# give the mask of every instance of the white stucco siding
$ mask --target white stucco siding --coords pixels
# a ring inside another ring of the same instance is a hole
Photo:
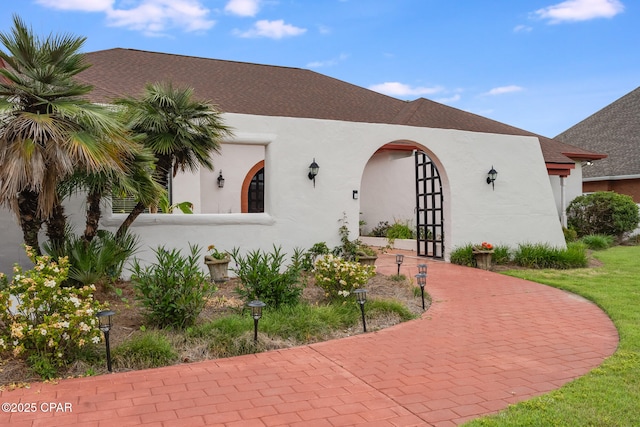
[[[0,272],[7,274],[11,274],[13,265],[17,263],[24,268],[29,268],[32,264],[27,257],[23,248],[23,236],[17,219],[12,212],[5,208],[0,208]]]
[[[397,221],[409,224],[414,229],[416,225],[416,216],[415,212],[416,198],[415,171],[415,161],[411,151],[406,152],[400,151],[383,151],[374,155],[368,162],[363,173],[361,185],[359,190],[360,206],[360,218],[367,223],[363,228],[364,234],[368,233],[380,223],[387,221],[390,225]]]
[[[543,242],[562,247],[564,242],[551,187],[537,138],[474,133],[461,131],[306,119],[225,114],[227,124],[242,133],[244,139],[254,135],[270,135],[269,141],[264,143],[266,181],[265,214],[171,215],[171,225],[167,216],[159,215],[140,217],[132,228],[150,247],[162,242],[168,246],[187,248],[189,243],[205,246],[212,243],[224,250],[239,246],[243,250],[263,249],[268,250],[275,244],[292,253],[294,247],[307,248],[321,240],[332,246],[339,244],[338,226],[344,212],[347,218],[352,238],[358,235],[359,213],[367,207],[361,203],[366,194],[356,201],[352,197],[353,190],[361,190],[366,168],[377,149],[390,142],[400,140],[412,141],[424,147],[438,166],[444,186],[445,212],[445,241],[447,253],[454,247],[471,242],[489,241],[513,246],[523,242]],[[402,212],[413,212],[414,202],[410,195],[414,189],[412,160],[405,160],[409,172],[402,179],[406,192],[402,203],[410,203]],[[320,167],[315,188],[307,176],[309,164],[315,159]],[[487,173],[493,165],[498,172],[495,191],[486,182]],[[223,172],[234,167],[222,166]],[[174,195],[181,190],[176,184]],[[203,207],[208,203],[203,196]],[[396,201],[384,203],[395,205]]]
[[[222,144],[220,154],[214,155],[212,159],[215,171],[201,170],[198,188],[201,205],[200,213],[241,213],[241,192],[243,183],[247,174],[255,164],[265,159],[265,147],[268,141],[261,141],[249,143],[240,140],[234,143],[228,142]],[[219,188],[217,182],[220,172],[225,179],[224,188]],[[182,187],[174,189],[176,193],[182,191]]]
[[[253,159],[244,161],[247,165],[259,157],[258,151],[264,151],[266,188],[264,214],[246,214],[232,213],[181,215],[142,214],[130,229],[141,237],[142,247],[138,257],[145,261],[153,260],[151,249],[160,245],[187,250],[190,243],[204,247],[212,243],[224,251],[237,247],[245,251],[259,249],[269,250],[276,244],[292,255],[294,247],[307,248],[323,240],[331,247],[339,243],[339,220],[346,214],[352,239],[357,237],[359,214],[368,205],[352,198],[353,190],[361,190],[361,184],[368,181],[366,169],[376,151],[387,143],[400,140],[412,141],[423,147],[438,167],[443,185],[444,199],[446,256],[454,247],[470,242],[488,241],[515,246],[522,242],[543,242],[562,247],[564,241],[550,184],[537,138],[474,133],[462,131],[309,119],[225,114],[224,119],[237,135],[225,142],[259,147]],[[200,176],[177,177],[174,181],[174,201],[190,200],[203,208],[213,206],[220,211],[227,211],[227,205],[217,208],[216,203],[227,200],[223,194],[206,187],[218,174],[200,171]],[[247,168],[225,149],[216,165],[229,180],[222,191],[237,192],[235,170]],[[416,185],[407,177],[413,175],[413,164],[407,159],[408,174],[402,178],[403,195],[401,200],[382,201],[378,204],[412,204],[401,208],[403,212],[413,211],[414,204],[411,194]],[[121,224],[125,215],[112,215],[105,210],[102,226],[114,230]],[[315,188],[307,176],[309,164],[315,159],[320,167]],[[486,182],[487,173],[492,165],[499,172],[494,191]],[[391,162],[393,170],[400,167]]]

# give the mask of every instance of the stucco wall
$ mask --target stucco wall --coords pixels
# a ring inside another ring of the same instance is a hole
[[[469,242],[490,241],[497,243],[515,245],[521,242],[543,242],[562,247],[564,243],[553,194],[538,142],[535,138],[472,133],[460,131],[303,119],[225,114],[226,122],[236,130],[236,136],[232,142],[264,147],[267,188],[264,214],[144,215],[135,222],[133,228],[151,248],[159,244],[185,248],[191,243],[203,246],[214,243],[218,248],[269,249],[274,245],[280,245],[291,254],[294,247],[307,248],[319,241],[325,241],[330,247],[339,243],[337,230],[344,212],[348,221],[352,237],[357,237],[359,214],[372,205],[380,205],[379,217],[393,216],[391,207],[397,205],[395,197],[405,197],[410,206],[402,207],[403,212],[413,212],[413,166],[404,174],[400,184],[405,194],[401,196],[399,192],[390,199],[376,200],[371,189],[373,183],[365,167],[378,163],[377,169],[390,162],[392,169],[404,167],[388,158],[372,158],[377,149],[389,142],[400,140],[412,141],[422,146],[439,168],[445,189],[445,235],[447,250]],[[307,177],[308,167],[314,157],[321,168],[314,187]],[[493,164],[499,174],[494,191],[486,182],[486,174]],[[115,215],[103,223],[116,226],[122,219]],[[182,181],[175,180],[174,194],[180,194]],[[357,201],[352,198],[352,190],[360,190],[361,196]],[[392,185],[384,191],[395,191]]]
[[[447,255],[452,248],[470,242],[490,241],[495,244],[516,245],[521,242],[542,242],[563,247],[564,242],[553,194],[537,138],[473,133],[463,131],[305,119],[225,114],[226,123],[234,129],[236,136],[228,142],[257,147],[265,153],[265,214],[240,214],[234,213],[179,215],[148,214],[140,216],[131,229],[141,237],[143,248],[137,256],[145,262],[153,258],[151,249],[159,245],[187,249],[190,243],[203,247],[212,244],[223,250],[239,246],[243,250],[263,249],[268,250],[274,245],[282,246],[290,255],[295,247],[307,248],[321,240],[332,246],[339,243],[339,220],[346,214],[352,238],[357,237],[359,215],[368,196],[354,200],[351,193],[367,181],[365,168],[378,148],[392,141],[405,140],[418,143],[438,166],[444,187],[445,237]],[[195,182],[199,181],[201,205],[207,206],[211,196],[196,177],[182,177],[174,180],[174,201],[181,201],[181,194],[190,194],[185,199],[197,196],[193,191]],[[115,230],[125,215],[106,214],[101,226]],[[315,188],[307,177],[308,167],[314,158],[320,167]],[[494,189],[486,183],[487,172],[493,165],[499,174]],[[409,194],[414,184],[404,177],[401,185]],[[233,167],[223,166],[223,173],[232,172]],[[396,203],[392,200],[379,202],[380,206]],[[214,172],[206,181],[210,181],[218,175]]]
[[[7,274],[11,272],[14,264],[17,263],[26,268],[31,265],[22,247],[23,242],[22,233],[18,224],[17,220],[9,210],[0,207],[0,272]]]
[[[200,208],[197,213],[241,213],[241,189],[245,178],[252,167],[265,158],[265,146],[258,144],[242,144],[222,143],[221,153],[213,156],[215,171],[202,170],[197,187],[200,193]],[[218,188],[217,181],[220,171],[225,179],[224,188]],[[182,191],[183,186],[179,186],[177,190]]]
[[[360,218],[367,223],[363,228],[363,232],[367,234],[381,222],[388,221],[390,225],[397,221],[407,223],[413,228],[416,226],[415,213],[416,200],[415,179],[415,161],[411,152],[385,151],[375,154],[368,162],[363,173],[360,194]]]

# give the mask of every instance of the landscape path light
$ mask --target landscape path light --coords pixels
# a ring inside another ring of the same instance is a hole
[[[403,262],[404,256],[403,254],[396,254],[396,263],[398,267],[397,268],[397,274],[399,277],[400,273],[400,268]]]
[[[257,342],[258,336],[258,323],[262,315],[262,310],[266,305],[263,301],[255,300],[248,303],[248,305],[251,309],[251,314],[254,320],[254,342]]]
[[[418,264],[418,272],[419,274],[424,273],[426,276],[427,272],[427,264]]]
[[[112,316],[115,315],[115,312],[111,310],[104,310],[106,311],[101,311],[96,314],[99,322],[99,329],[104,333],[105,339],[106,350],[107,364],[108,371],[112,372],[109,335],[112,327]]]
[[[425,273],[420,273],[415,276],[417,281],[417,283],[420,287],[421,291],[422,303],[422,309],[425,310],[425,306],[424,289],[426,284],[426,280],[427,274]]]
[[[365,332],[367,332],[364,306],[366,302],[367,294],[367,290],[365,289],[357,289],[353,291],[356,296],[356,300],[360,306],[362,316],[363,330]]]

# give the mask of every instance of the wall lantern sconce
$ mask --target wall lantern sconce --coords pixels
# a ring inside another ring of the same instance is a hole
[[[493,188],[494,189],[495,189],[495,185],[494,183],[497,177],[498,173],[494,168],[493,165],[492,167],[488,173],[487,179],[486,180],[487,184],[491,184]]]
[[[217,182],[218,188],[222,188],[224,187],[225,179],[222,174],[222,172],[221,170],[217,179]]]
[[[426,280],[427,274],[425,273],[420,273],[415,276],[416,278],[417,283],[420,287],[421,291],[422,303],[422,307],[423,311],[425,310],[425,306],[424,289],[426,285]]]
[[[589,160],[587,161],[583,162],[582,161],[581,166],[585,167],[583,166],[592,166],[594,164],[593,161]]]
[[[251,309],[251,314],[254,320],[254,342],[257,342],[258,336],[258,323],[262,315],[262,310],[266,305],[263,301],[255,300],[248,303],[248,305]]]
[[[353,190],[352,194],[352,198],[355,200],[357,200],[359,196],[358,190]]]
[[[397,273],[398,277],[400,274],[400,268],[403,262],[404,256],[403,254],[396,254]]]
[[[110,351],[110,347],[109,334],[112,327],[112,316],[116,313],[110,310],[100,311],[101,312],[96,313],[96,317],[98,318],[99,322],[99,329],[104,333],[106,349],[107,365],[108,372],[112,372],[111,356]]]
[[[367,332],[366,326],[365,313],[364,306],[366,302],[367,294],[367,290],[365,289],[357,289],[352,292],[356,295],[356,300],[357,302],[360,306],[362,316],[363,330],[365,332]]]
[[[313,184],[315,188],[315,178],[317,175],[319,171],[319,166],[316,162],[314,158],[312,163],[309,166],[308,178],[313,181]]]

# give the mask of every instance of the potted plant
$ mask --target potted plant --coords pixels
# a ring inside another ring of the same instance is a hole
[[[471,248],[475,259],[477,267],[486,270],[490,270],[492,261],[492,255],[494,251],[493,245],[487,242],[483,242],[479,245],[475,245]]]
[[[205,255],[204,260],[209,269],[211,280],[215,283],[221,283],[226,281],[229,279],[228,274],[228,266],[230,261],[230,257],[228,253],[218,251],[214,245],[209,245],[207,249],[209,254]]]
[[[377,253],[374,249],[369,246],[364,244],[359,241],[356,241],[356,245],[357,243],[355,258],[358,263],[365,265],[375,265],[375,261],[377,260]]]

